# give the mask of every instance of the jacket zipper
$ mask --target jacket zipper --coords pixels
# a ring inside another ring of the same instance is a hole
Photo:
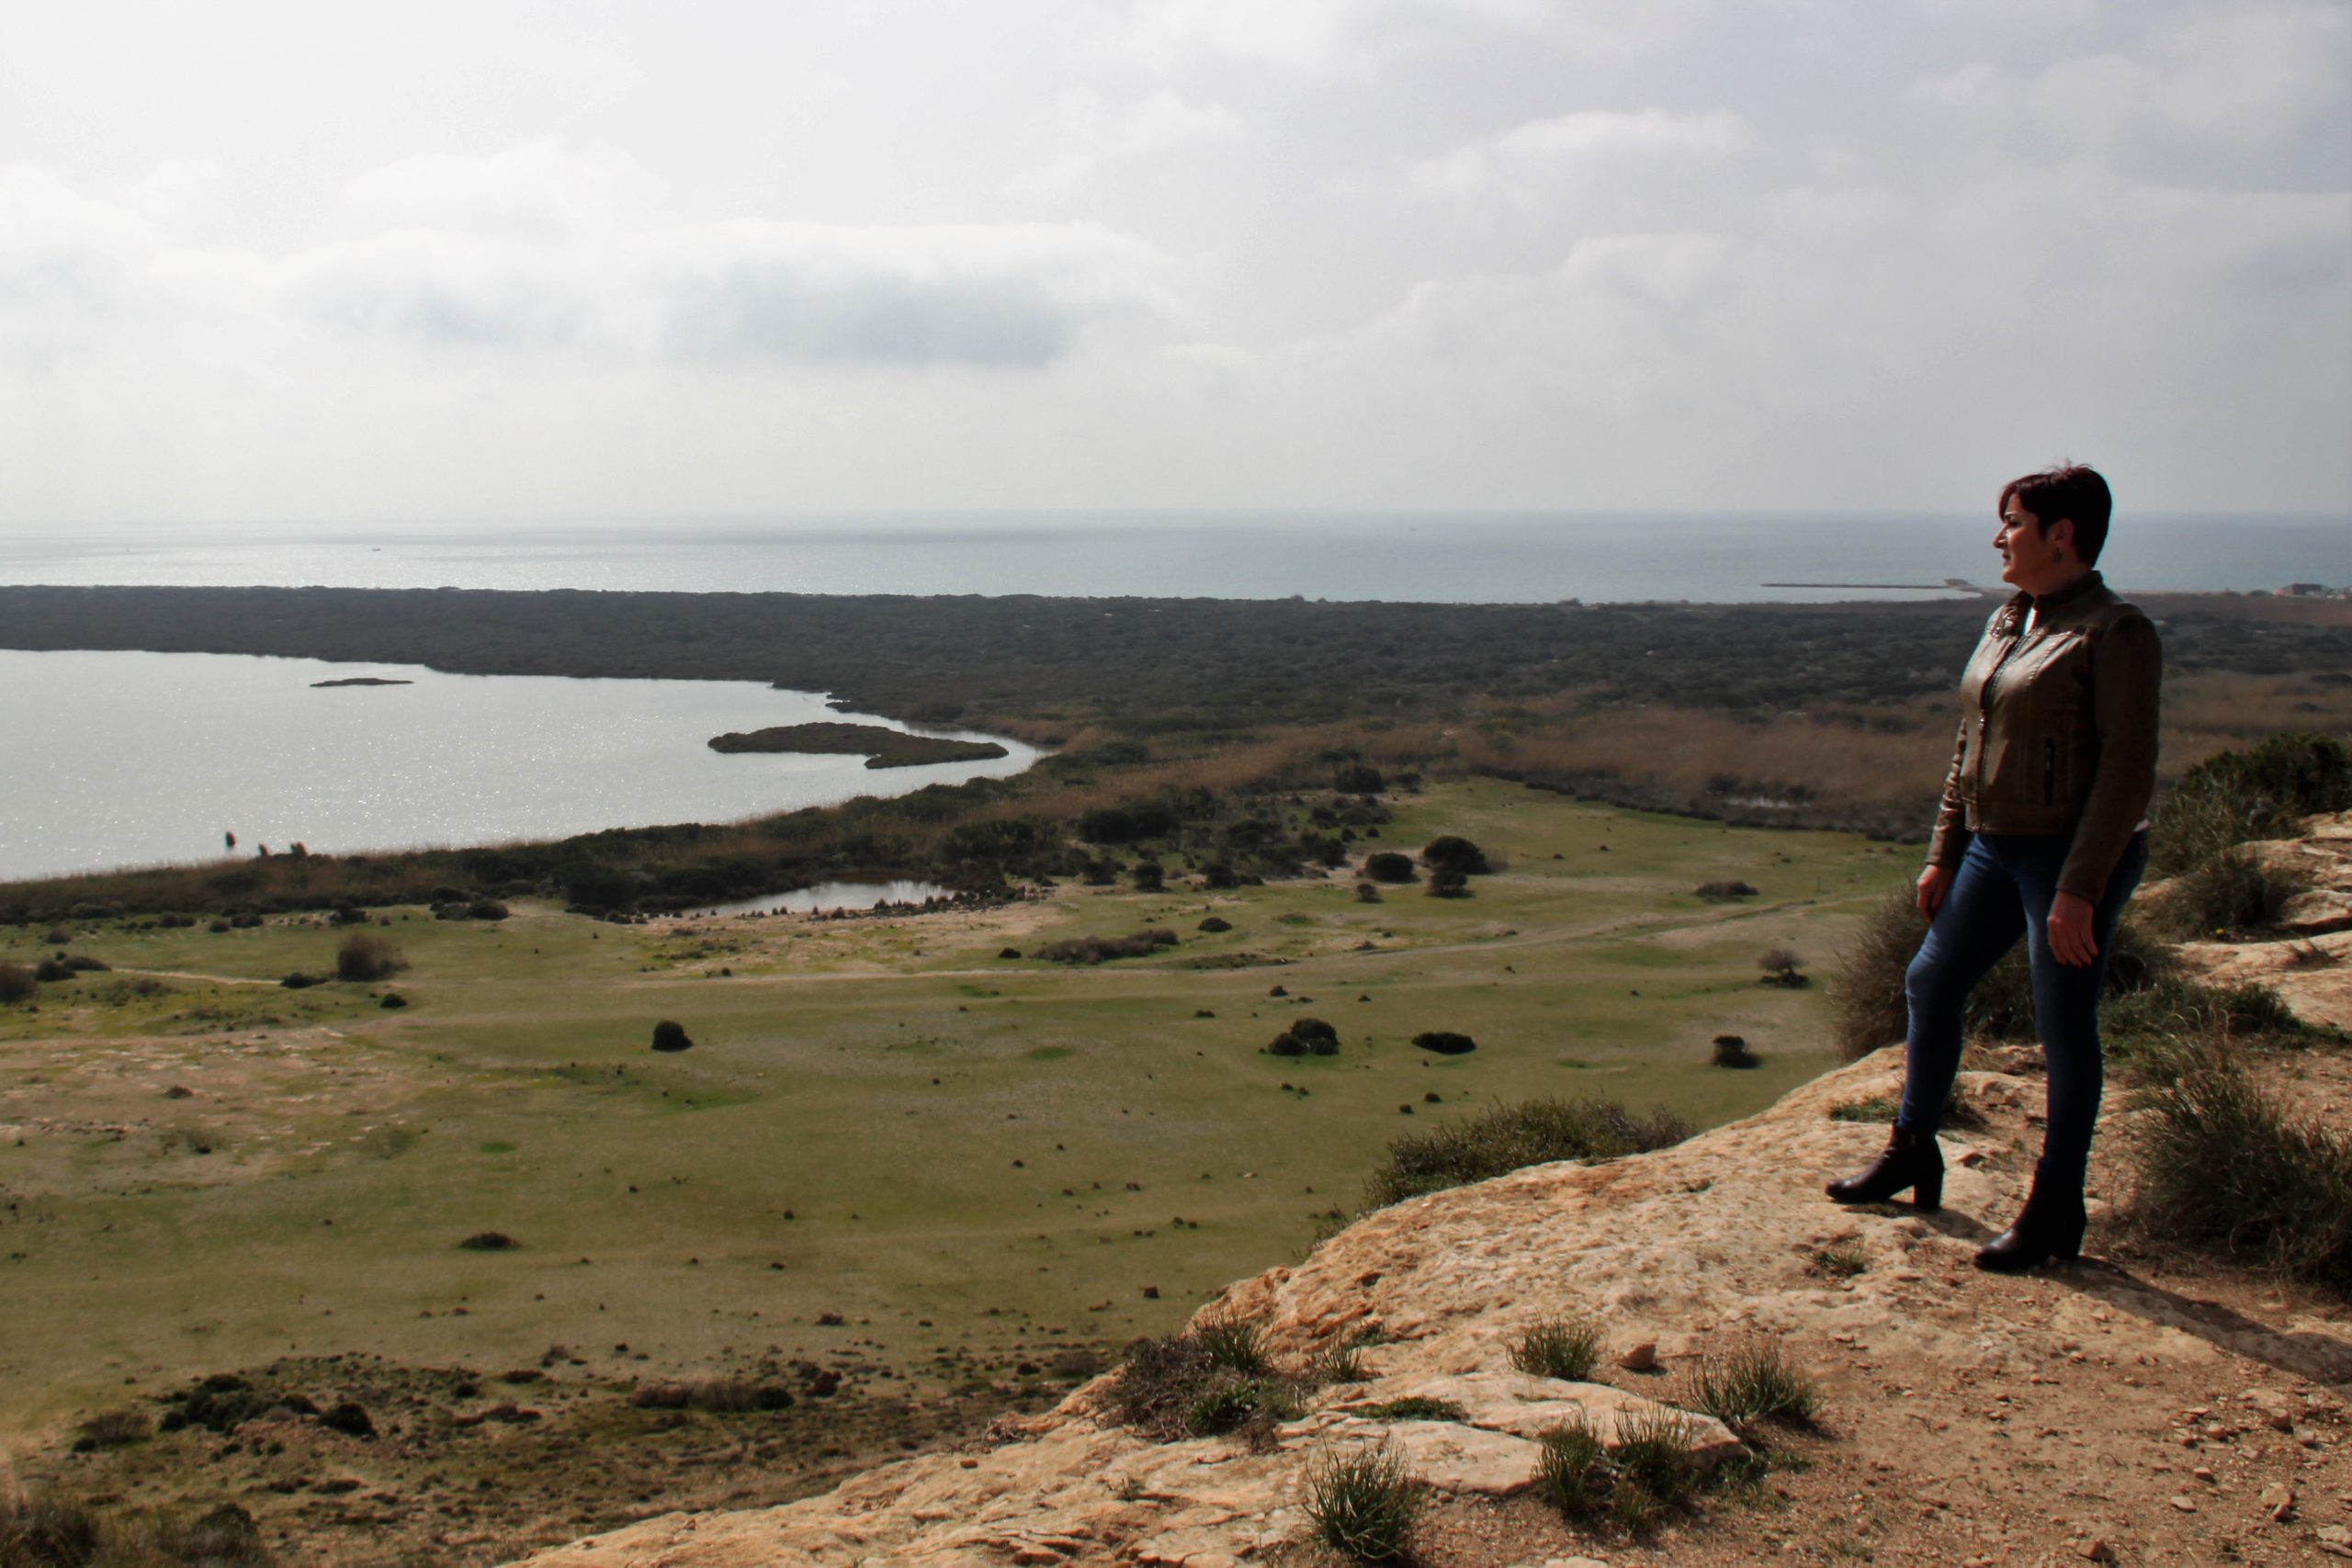
[[[2021,621],[2012,642],[1987,675],[1979,692],[1979,711],[1976,727],[1975,794],[1981,801],[1984,788],[1983,777],[1984,745],[1990,703],[1994,683],[2007,664],[2019,651],[2025,639]]]

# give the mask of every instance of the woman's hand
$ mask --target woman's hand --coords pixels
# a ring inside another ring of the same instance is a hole
[[[1917,882],[1917,905],[1924,919],[1931,922],[1951,889],[1955,874],[1952,868],[1939,865],[1929,865],[1923,872]]]
[[[2091,903],[2078,896],[2061,891],[2054,896],[2046,925],[2052,952],[2060,963],[2074,967],[2089,966],[2098,955],[2093,930],[2095,911]]]

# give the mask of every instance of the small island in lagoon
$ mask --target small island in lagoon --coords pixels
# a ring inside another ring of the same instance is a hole
[[[414,684],[413,681],[405,679],[367,676],[341,678],[311,682],[311,689],[355,687],[401,686]]]
[[[865,768],[876,769],[956,761],[993,760],[1008,756],[1007,749],[996,742],[959,740],[915,735],[878,726],[823,721],[723,734],[708,740],[710,749],[726,753],[754,752],[866,755]]]

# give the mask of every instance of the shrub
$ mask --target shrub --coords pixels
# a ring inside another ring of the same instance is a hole
[[[1690,1135],[1690,1123],[1664,1110],[1640,1119],[1613,1102],[1588,1097],[1567,1100],[1545,1098],[1498,1109],[1421,1136],[1401,1138],[1390,1143],[1387,1162],[1366,1180],[1364,1207],[1378,1208],[1413,1197],[1495,1177],[1527,1166],[1570,1158],[1596,1162],[1673,1145]]]
[[[1125,937],[1093,937],[1069,939],[1041,946],[1035,951],[1035,958],[1068,964],[1097,964],[1106,961],[1151,955],[1159,947],[1175,945],[1178,940],[1173,932],[1161,928],[1150,928]]]
[[[1718,1067],[1745,1069],[1758,1066],[1761,1063],[1749,1048],[1742,1036],[1731,1034],[1714,1036],[1713,1043],[1712,1065]]]
[[[2312,1280],[2352,1297],[2352,1139],[2315,1120],[2300,1117],[2255,1082],[2225,1044],[2177,1037],[2143,1056],[2159,1080],[2141,1097],[2146,1115],[2135,1134],[2131,1154],[2135,1189],[2131,1209],[2136,1223],[2153,1235],[2178,1238],[2236,1261]]]
[[[365,909],[351,904],[336,906],[331,916],[331,923],[334,925],[356,925],[365,924],[370,919]]]
[[[40,962],[33,971],[37,983],[56,983],[74,979],[75,972],[61,961],[54,959],[44,959]]]
[[[348,982],[370,983],[384,979],[409,967],[399,948],[383,937],[368,932],[356,932],[345,939],[336,954],[336,975],[338,979]]]
[[[514,1249],[521,1246],[517,1240],[505,1233],[487,1231],[469,1235],[458,1244],[460,1248],[474,1251],[500,1251]]]
[[[150,1512],[129,1517],[102,1515],[86,1504],[52,1491],[37,1495],[20,1505],[0,1500],[0,1568],[271,1568],[276,1561],[265,1548],[256,1524],[243,1507],[223,1503],[192,1520],[174,1512]]]
[[[301,971],[293,971],[282,977],[278,985],[292,991],[308,988],[327,983],[326,977]]]
[[[1712,901],[1730,900],[1758,897],[1758,889],[1743,880],[1718,880],[1702,884],[1694,890],[1697,897]]]
[[[1113,1418],[1161,1441],[1228,1431],[1237,1427],[1290,1418],[1299,1411],[1298,1389],[1272,1370],[1261,1325],[1251,1320],[1222,1316],[1205,1319],[1193,1330],[1165,1338],[1139,1340],[1130,1346],[1106,1396]]]
[[[1765,983],[1792,988],[1804,988],[1809,982],[1800,971],[1803,961],[1793,951],[1783,946],[1765,951],[1758,960]]]
[[[1425,1496],[1408,1476],[1401,1457],[1385,1442],[1343,1453],[1329,1454],[1310,1466],[1306,1478],[1306,1509],[1319,1540],[1353,1561],[1377,1562],[1401,1561],[1408,1556],[1409,1537],[1424,1506]]]
[[[1798,1427],[1811,1426],[1821,1405],[1818,1392],[1811,1378],[1792,1366],[1775,1343],[1758,1340],[1719,1356],[1703,1357],[1689,1375],[1689,1385],[1680,1402],[1713,1416],[1736,1430],[1767,1421]]]
[[[1358,902],[1365,904],[1376,904],[1384,901],[1384,897],[1378,886],[1371,881],[1363,881],[1357,884],[1355,889],[1355,896]]]
[[[1412,861],[1407,854],[1395,852],[1380,852],[1368,856],[1364,864],[1364,876],[1375,883],[1404,884],[1417,879]]]
[[[1465,838],[1454,835],[1444,835],[1433,840],[1422,849],[1420,856],[1422,863],[1434,870],[1449,870],[1469,874],[1486,874],[1491,870],[1487,855],[1477,845]]]
[[[507,906],[495,900],[485,898],[478,898],[469,903],[466,911],[468,917],[476,919],[493,921],[503,920],[509,918],[510,911]]]
[[[1539,1459],[1537,1489],[1540,1495],[1566,1517],[1582,1520],[1600,1515],[1606,1506],[1612,1477],[1605,1445],[1588,1422],[1580,1419],[1571,1425],[1544,1433],[1541,1439],[1543,1451]]]
[[[1383,1422],[1423,1421],[1461,1422],[1467,1416],[1464,1407],[1451,1401],[1417,1395],[1351,1409],[1349,1414],[1362,1419]]]
[[[1240,886],[1240,876],[1237,868],[1228,861],[1219,860],[1210,863],[1203,871],[1203,885],[1211,889],[1231,889]]]
[[[1185,1429],[1193,1436],[1216,1436],[1257,1423],[1274,1423],[1294,1418],[1302,1412],[1296,1388],[1284,1379],[1260,1375],[1218,1383],[1194,1399],[1185,1410]]]
[[[406,1008],[409,1004],[407,998],[402,994],[388,990],[378,1003],[380,1010],[398,1010]]]
[[[1336,1052],[1339,1043],[1338,1032],[1333,1025],[1318,1018],[1304,1017],[1292,1021],[1288,1032],[1313,1048],[1320,1043],[1329,1048],[1317,1050],[1317,1055],[1329,1055]]]
[[[73,1447],[74,1452],[84,1453],[142,1442],[153,1436],[153,1425],[145,1414],[137,1410],[125,1408],[100,1413],[84,1423],[78,1429]]]
[[[789,1391],[780,1386],[731,1377],[673,1380],[644,1380],[636,1385],[628,1401],[633,1407],[654,1409],[692,1409],[720,1413],[741,1413],[790,1408],[796,1401]]]
[[[1587,1382],[1599,1359],[1603,1333],[1598,1322],[1587,1316],[1577,1315],[1539,1320],[1512,1343],[1510,1352],[1510,1364],[1517,1371],[1532,1375],[1570,1382]]]
[[[2179,873],[2196,867],[2239,842],[2290,835],[2302,818],[2316,813],[2352,809],[2352,750],[2340,739],[2321,735],[2287,733],[2272,736],[2248,751],[2222,751],[2188,771],[2157,801],[2153,815],[2151,865],[2160,873]]]
[[[1134,886],[1140,892],[1158,893],[1165,890],[1165,868],[1157,861],[1140,861],[1132,869],[1131,875]]]
[[[1307,1055],[1307,1044],[1293,1033],[1286,1032],[1274,1037],[1264,1049],[1266,1053],[1282,1057],[1300,1057]]]
[[[111,964],[87,954],[61,954],[60,959],[66,968],[75,973],[101,973],[111,972]]]
[[[1428,891],[1430,896],[1442,897],[1462,897],[1469,896],[1468,880],[1465,874],[1456,869],[1447,868],[1435,871],[1431,874]]]
[[[651,1049],[657,1052],[669,1053],[682,1052],[693,1048],[694,1043],[682,1025],[675,1021],[664,1020],[657,1022],[652,1032]]]
[[[1442,1055],[1464,1055],[1476,1049],[1476,1041],[1468,1035],[1453,1032],[1430,1031],[1414,1035],[1412,1042],[1413,1046]]]
[[[0,962],[0,1005],[12,1004],[31,999],[38,994],[38,980],[34,970],[21,964]]]
[[[1232,922],[1219,916],[1211,915],[1202,919],[1196,929],[1204,933],[1219,934],[1234,930]]]

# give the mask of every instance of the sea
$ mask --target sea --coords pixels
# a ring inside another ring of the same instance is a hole
[[[1989,506],[1983,514],[1257,513],[913,513],[490,525],[486,524],[0,525],[0,582],[1249,598],[1412,602],[1809,602],[1964,595],[1997,582]],[[1012,740],[1002,761],[874,772],[851,758],[713,753],[705,742],[721,731],[836,717],[820,693],[782,693],[756,683],[457,676],[418,668],[192,654],[12,651],[0,651],[0,880],[253,853],[260,843],[340,852],[492,843],[649,824],[726,820],[1026,768],[1038,753]],[[2267,591],[2290,582],[2352,583],[2352,518],[2165,514],[2123,520],[2102,563],[2112,584],[2132,591]],[[321,687],[356,675],[404,684]]]
[[[771,592],[835,594],[1141,596],[1472,603],[1684,601],[1722,603],[1911,597],[1998,581],[1990,503],[1980,513],[1138,512],[904,513],[514,525],[407,522],[334,526],[166,524],[57,527],[0,523],[0,582]],[[2352,517],[2170,513],[2121,519],[2102,564],[2116,587],[2143,591],[2266,591],[2294,581],[2352,582]]]

